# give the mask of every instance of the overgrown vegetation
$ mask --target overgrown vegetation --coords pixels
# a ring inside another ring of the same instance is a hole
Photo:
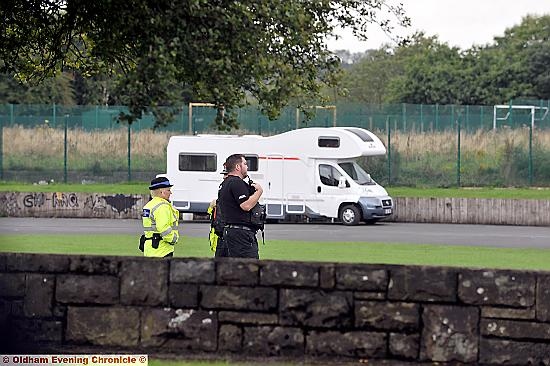
[[[458,154],[457,133],[453,131],[417,132],[397,132],[392,135],[389,157],[361,158],[361,164],[381,184],[391,186],[431,187],[457,187]],[[503,129],[487,131],[479,130],[474,133],[462,133],[460,148],[460,186],[479,187],[529,187],[529,129]],[[43,126],[31,129],[17,126],[4,128],[4,170],[42,171],[47,182],[50,175],[64,170],[64,131]],[[70,129],[67,136],[67,169],[71,172],[84,172],[94,176],[125,172],[128,167],[128,138],[126,129],[85,131],[80,129]],[[131,170],[149,172],[151,176],[166,170],[166,147],[171,133],[142,130],[131,134]],[[550,186],[550,130],[534,130],[532,148],[532,180],[534,186]],[[388,146],[386,132],[376,131],[384,143]]]

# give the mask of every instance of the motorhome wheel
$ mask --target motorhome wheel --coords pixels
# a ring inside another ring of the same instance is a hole
[[[340,219],[343,223],[345,225],[356,225],[359,223],[361,216],[360,218],[360,213],[357,207],[353,205],[347,205],[342,208],[342,209],[340,213]]]

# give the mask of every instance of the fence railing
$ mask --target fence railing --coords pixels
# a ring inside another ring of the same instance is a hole
[[[236,111],[240,129],[230,133],[270,135],[302,127],[355,126],[368,129],[376,133],[386,144],[389,153],[384,157],[360,159],[363,166],[382,184],[398,186],[550,186],[550,118],[547,112],[550,101],[512,101],[509,106],[532,105],[537,108],[525,109],[514,108],[497,110],[492,106],[419,105],[406,104],[386,105],[337,104],[334,108],[311,108],[315,115],[309,121],[293,107],[286,107],[277,120],[270,121],[255,107],[242,108]],[[196,107],[190,112],[187,106],[181,106],[171,124],[153,132],[154,116],[147,115],[129,126],[118,122],[118,115],[128,109],[118,106],[13,105],[0,105],[0,179],[13,181],[104,182],[145,181],[166,169],[166,147],[170,136],[190,133],[216,133],[214,123],[216,112],[213,108]]]

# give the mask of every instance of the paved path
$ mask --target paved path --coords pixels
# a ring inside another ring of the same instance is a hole
[[[416,243],[508,247],[550,248],[550,227],[544,227],[440,224],[420,224],[410,223],[380,222],[374,225],[361,225],[353,227],[349,227],[338,224],[267,224],[265,234],[266,240],[273,239],[315,241],[352,241]],[[0,241],[3,234],[27,233],[31,234],[133,234],[137,236],[141,231],[141,220],[131,220],[82,219],[8,218],[0,218]],[[201,237],[206,237],[209,229],[209,223],[183,222],[179,224],[182,236]]]

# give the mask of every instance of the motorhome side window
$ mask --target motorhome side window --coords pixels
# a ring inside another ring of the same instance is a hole
[[[247,162],[248,167],[248,171],[258,171],[258,156],[249,155],[245,155],[245,159]]]
[[[216,172],[216,154],[193,154],[179,153],[179,171],[199,171]]]
[[[337,137],[319,137],[318,140],[318,146],[321,147],[338,148],[340,145],[340,139]]]
[[[337,169],[330,165],[323,164],[319,164],[319,172],[321,183],[328,186],[338,186],[339,182],[339,179],[342,175]]]

